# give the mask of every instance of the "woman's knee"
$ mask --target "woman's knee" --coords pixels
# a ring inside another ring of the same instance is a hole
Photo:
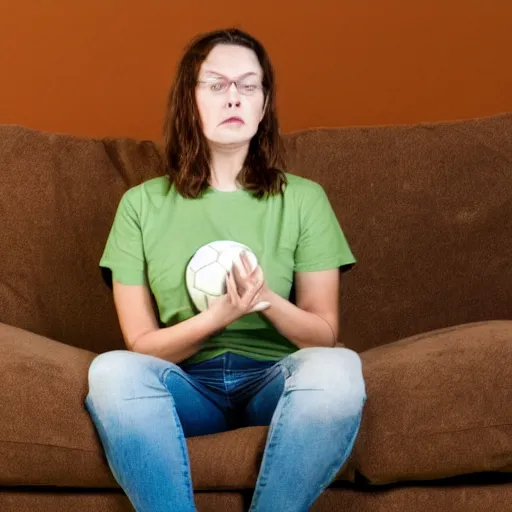
[[[107,391],[113,384],[117,385],[120,381],[124,379],[128,370],[131,365],[133,357],[131,352],[122,350],[115,350],[117,351],[105,352],[95,357],[90,366],[88,371],[89,393],[99,390]]]
[[[286,359],[285,370],[288,374],[286,390],[312,390],[323,391],[324,399],[331,399],[343,403],[344,409],[349,408],[360,409],[366,400],[366,392],[361,360],[358,354],[350,349],[344,348],[311,347],[299,350]]]
[[[146,355],[126,350],[115,350],[98,355],[92,362],[88,372],[89,396],[96,396],[118,398],[134,398],[144,386],[153,386],[159,382],[159,375],[164,369],[175,366],[175,364]]]

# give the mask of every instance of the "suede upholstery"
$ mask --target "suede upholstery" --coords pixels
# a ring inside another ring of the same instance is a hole
[[[318,181],[325,187],[359,263],[342,278],[341,341],[361,354],[368,395],[359,437],[349,461],[312,510],[397,510],[493,510],[512,511],[512,268],[512,114],[504,114],[482,119],[403,126],[307,130],[284,136],[289,171]],[[5,125],[0,130],[0,420],[0,511],[43,510],[130,510],[105,461],[95,430],[84,408],[88,368],[96,353],[124,347],[110,292],[97,266],[120,196],[129,187],[165,172],[161,147],[151,141],[82,138]],[[198,511],[240,511],[247,507],[261,461],[267,428],[255,427],[188,439]]]

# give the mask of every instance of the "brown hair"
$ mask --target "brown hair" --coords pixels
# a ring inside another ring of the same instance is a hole
[[[263,88],[266,106],[265,113],[256,133],[250,142],[249,149],[244,165],[238,177],[239,183],[258,198],[281,193],[286,182],[284,167],[283,151],[276,112],[274,72],[266,50],[255,38],[238,29],[225,29],[197,36],[187,47],[179,63],[174,81],[170,90],[164,129],[164,137],[168,176],[181,195],[188,198],[197,198],[208,188],[210,175],[210,151],[202,130],[200,118],[195,97],[195,92],[200,66],[214,47],[219,44],[229,44],[242,46],[254,51],[263,70]]]

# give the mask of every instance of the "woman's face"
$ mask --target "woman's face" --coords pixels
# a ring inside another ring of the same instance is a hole
[[[264,112],[264,94],[261,86],[263,77],[263,73],[256,54],[251,50],[241,46],[220,44],[213,48],[201,66],[198,77],[198,84],[196,90],[196,99],[204,134],[209,143],[219,145],[247,144],[256,133]]]

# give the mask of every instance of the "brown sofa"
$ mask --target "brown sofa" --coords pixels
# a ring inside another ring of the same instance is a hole
[[[285,137],[290,171],[317,180],[325,186],[359,263],[343,279],[341,323],[343,343],[361,353],[368,394],[362,426],[354,451],[334,484],[316,501],[313,512],[512,511],[512,113],[482,119],[410,126],[305,130]],[[17,126],[0,126],[0,511],[127,511],[131,507],[110,473],[94,429],[83,404],[87,389],[87,370],[96,353],[123,347],[110,292],[101,277],[98,264],[120,195],[129,187],[163,173],[160,148],[152,142],[123,139],[89,139],[35,131]],[[248,508],[264,446],[266,429],[258,427],[188,439],[198,511],[238,512]]]

